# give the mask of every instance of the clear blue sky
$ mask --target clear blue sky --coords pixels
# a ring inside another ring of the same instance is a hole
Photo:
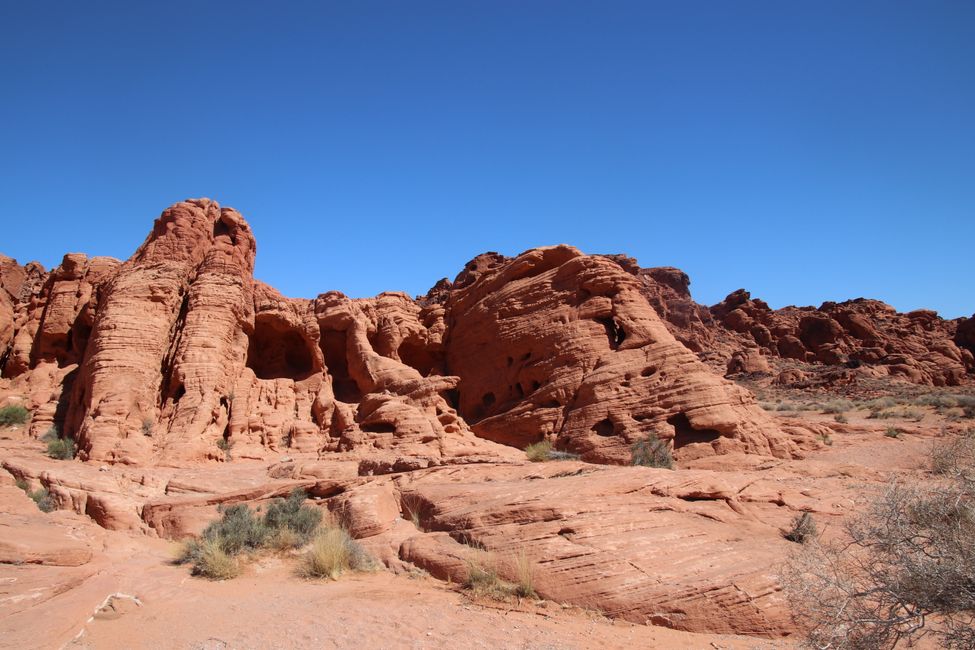
[[[52,266],[69,250],[127,258],[164,207],[183,198],[209,196],[246,214],[258,238],[257,276],[292,296],[310,297],[332,288],[360,297],[391,289],[423,294],[439,277],[455,275],[469,258],[488,249],[513,254],[534,246],[566,242],[589,252],[628,252],[645,266],[676,265],[691,275],[694,298],[710,305],[740,286],[778,306],[866,296],[884,299],[903,311],[928,306],[951,318],[975,312],[975,3],[970,0],[893,1],[560,1],[130,2],[5,2],[0,6],[0,221],[0,252]]]

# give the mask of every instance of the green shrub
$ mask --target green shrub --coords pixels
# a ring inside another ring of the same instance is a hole
[[[233,506],[217,508],[223,518],[210,523],[204,530],[201,536],[201,540],[216,542],[222,551],[232,556],[236,555],[245,550],[253,550],[262,547],[270,536],[270,531],[246,504],[238,504]]]
[[[69,437],[62,437],[56,426],[52,426],[41,439],[47,442],[47,455],[52,458],[60,460],[70,460],[74,458],[76,454],[76,448],[75,441]]]
[[[28,420],[30,416],[30,411],[21,405],[11,405],[0,408],[0,426],[7,426],[25,424]]]
[[[299,489],[294,489],[286,499],[276,499],[270,503],[264,517],[264,526],[272,531],[281,531],[285,528],[296,534],[300,542],[297,546],[304,544],[310,539],[322,521],[322,514],[321,510],[303,504],[307,497],[306,491]]]
[[[25,479],[21,478],[17,478],[15,481],[15,486],[25,492],[29,492],[29,483]]]
[[[884,436],[892,438],[899,438],[901,431],[895,427],[888,427],[886,430]]]
[[[217,446],[220,450],[224,452],[225,460],[229,461],[232,460],[232,454],[233,442],[225,438],[220,438],[217,442]]]
[[[834,421],[838,423],[848,423],[849,421],[847,417],[843,413],[839,413],[834,416]]]
[[[818,533],[817,527],[810,513],[805,512],[796,516],[793,520],[790,530],[784,533],[785,539],[800,544],[804,544],[815,539]]]
[[[651,433],[646,437],[631,444],[631,461],[633,465],[661,468],[673,469],[673,459],[669,443]]]
[[[41,511],[46,513],[51,512],[57,509],[57,504],[47,489],[43,487],[33,492],[29,493],[30,497]]]

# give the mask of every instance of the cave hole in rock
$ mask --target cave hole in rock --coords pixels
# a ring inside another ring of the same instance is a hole
[[[332,378],[334,395],[339,401],[354,403],[360,401],[362,397],[362,392],[355,380],[349,375],[347,349],[348,336],[345,331],[335,330],[322,330],[320,344],[328,371]]]
[[[376,433],[396,433],[396,425],[392,423],[382,422],[377,422],[375,423],[361,424],[360,429],[365,432]]]
[[[534,380],[531,383],[531,391],[533,392],[539,389],[541,385],[540,381]]]
[[[690,444],[699,443],[709,443],[721,437],[720,432],[712,429],[694,429],[685,413],[679,413],[667,419],[668,424],[674,427],[674,450]]]
[[[304,379],[312,374],[314,364],[311,352],[305,340],[299,332],[277,319],[271,318],[263,318],[259,316],[255,323],[255,330],[250,338],[246,365],[254,371],[256,376],[261,379],[269,379],[286,378],[296,380]]]
[[[616,435],[615,426],[613,422],[608,417],[596,423],[592,428],[592,431],[598,435],[604,437],[610,437]]]
[[[523,388],[521,383],[517,382],[514,387],[515,391],[519,398],[524,397],[525,393],[524,388]]]
[[[229,238],[231,233],[229,225],[222,220],[223,219],[219,219],[214,223],[213,232],[214,239],[223,236],[225,236]]]
[[[482,405],[486,408],[488,408],[494,404],[496,400],[496,398],[493,392],[489,392],[484,394],[482,398]]]
[[[657,372],[656,368],[652,366],[644,368],[640,375],[643,377],[649,377],[653,375]]]
[[[623,327],[619,324],[615,318],[609,317],[595,319],[604,327],[611,349],[618,349],[626,337],[626,333]]]
[[[404,340],[397,351],[401,362],[415,369],[423,376],[429,376],[434,370],[438,370],[443,366],[444,352],[433,349],[429,346],[410,340]]]

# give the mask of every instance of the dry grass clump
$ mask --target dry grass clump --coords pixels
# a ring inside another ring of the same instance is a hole
[[[836,400],[831,400],[822,405],[822,412],[826,414],[842,414],[854,408],[854,403],[847,399],[834,399]]]
[[[489,598],[501,601],[508,601],[514,598],[537,598],[535,587],[535,561],[523,548],[507,561],[504,572],[510,574],[511,581],[502,576],[500,564],[494,554],[479,549],[467,559],[468,574],[463,586],[475,596]]]
[[[528,445],[525,449],[525,453],[528,460],[532,462],[544,462],[549,460],[549,455],[552,450],[552,445],[550,441],[546,440],[542,440],[542,441]]]
[[[302,577],[314,579],[336,579],[343,573],[350,570],[356,571],[369,570],[375,565],[372,559],[364,549],[343,528],[328,526],[320,529],[313,539],[311,547],[302,557],[297,571]]]
[[[885,437],[894,438],[899,438],[902,432],[898,428],[891,426],[886,429],[885,433]]]
[[[646,437],[631,444],[631,463],[635,465],[660,468],[673,469],[673,459],[669,442],[662,440],[652,433]]]
[[[572,453],[553,449],[552,443],[546,439],[529,445],[525,448],[525,452],[527,459],[533,462],[543,462],[555,460],[578,460],[580,455]]]
[[[224,580],[234,578],[241,574],[241,566],[237,558],[225,551],[218,539],[205,539],[198,542],[194,541],[187,545],[185,552],[187,556],[185,561],[192,563],[191,574],[201,576],[213,580]]]

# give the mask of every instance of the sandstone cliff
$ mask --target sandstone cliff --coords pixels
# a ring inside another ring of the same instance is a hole
[[[179,203],[164,211],[139,249],[125,262],[70,253],[50,274],[34,264],[21,267],[7,257],[0,260],[0,358],[4,377],[27,398],[35,412],[30,433],[40,437],[52,424],[78,441],[83,459],[138,464],[224,458],[230,448],[236,457],[265,458],[279,453],[370,451],[371,471],[424,467],[453,459],[508,454],[500,444],[519,447],[548,436],[558,447],[597,462],[627,462],[631,443],[649,432],[672,441],[678,457],[691,458],[734,451],[790,456],[796,449],[755,404],[751,395],[710,371],[668,328],[654,308],[673,319],[680,310],[649,295],[642,275],[617,259],[586,255],[568,246],[532,250],[510,260],[492,253],[475,259],[451,282],[443,282],[417,301],[401,293],[385,293],[370,299],[352,299],[332,290],[313,299],[288,299],[252,277],[257,244],[241,214],[203,198]]]

